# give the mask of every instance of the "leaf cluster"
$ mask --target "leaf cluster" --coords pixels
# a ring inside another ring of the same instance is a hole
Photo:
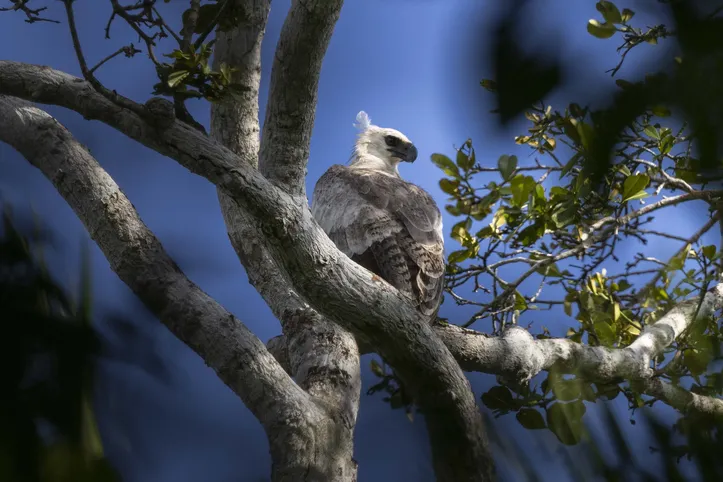
[[[634,80],[614,79],[615,91],[609,104],[596,108],[572,102],[558,109],[542,99],[556,84],[549,82],[531,98],[521,73],[510,66],[525,64],[549,81],[558,67],[545,67],[527,57],[504,36],[497,38],[496,79],[482,79],[481,86],[496,97],[503,124],[521,112],[530,124],[526,133],[516,136],[517,153],[500,155],[494,164],[478,154],[469,138],[452,156],[434,154],[431,161],[445,174],[438,186],[449,196],[445,211],[459,219],[451,228],[451,237],[460,246],[448,253],[447,291],[455,303],[477,308],[464,327],[488,318],[496,334],[506,325],[534,319],[541,309],[567,316],[572,325],[564,336],[575,342],[611,348],[629,347],[647,326],[679,303],[697,303],[721,273],[721,253],[715,245],[703,243],[703,237],[718,224],[723,160],[717,146],[721,144],[723,95],[723,42],[720,9],[707,16],[694,15],[681,1],[670,7],[675,29],[660,25],[642,28],[634,27],[635,11],[601,0],[595,6],[602,19],[588,22],[588,33],[602,40],[622,35],[621,64],[610,71],[614,77],[630,49],[640,45],[656,45],[660,39],[676,39],[682,49],[670,68]],[[498,414],[515,411],[519,422],[528,429],[550,428],[564,444],[580,442],[585,403],[625,395],[632,410],[657,402],[655,398],[642,394],[634,384],[623,381],[601,383],[551,371],[539,385],[531,387],[496,386],[482,396],[483,403]],[[706,396],[721,397],[721,371],[714,362],[721,360],[721,326],[718,318],[695,324],[654,361],[655,376]],[[675,218],[675,206],[697,202],[705,224],[691,234],[674,233],[672,224],[660,224],[660,217]],[[659,259],[630,247],[647,245],[653,238],[679,244],[670,257]],[[550,338],[549,330],[543,326],[538,338]],[[521,148],[529,148],[529,157],[521,162]],[[520,56],[502,60],[501,51]],[[528,103],[515,110],[521,98]],[[507,23],[499,31],[510,32]]]

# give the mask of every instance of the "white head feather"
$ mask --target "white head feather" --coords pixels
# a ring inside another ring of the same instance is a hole
[[[394,175],[398,175],[397,167],[401,159],[390,151],[385,139],[389,136],[399,139],[401,144],[413,144],[403,133],[395,129],[379,127],[371,123],[371,119],[365,111],[360,111],[357,115],[354,125],[359,131],[350,163],[352,167],[380,170]]]
[[[356,123],[352,124],[361,131],[365,131],[367,129],[371,126],[371,119],[365,111],[360,111],[356,117]]]

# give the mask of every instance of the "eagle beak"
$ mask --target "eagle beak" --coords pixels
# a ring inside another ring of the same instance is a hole
[[[391,147],[387,149],[392,155],[393,157],[398,159],[401,161],[413,163],[416,159],[418,154],[417,149],[411,142],[408,143],[402,144],[395,147]]]
[[[405,153],[403,158],[402,156],[402,160],[412,163],[416,160],[418,153],[417,148],[411,143],[404,147],[406,147]]]

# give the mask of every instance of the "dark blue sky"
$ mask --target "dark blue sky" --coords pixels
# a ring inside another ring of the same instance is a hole
[[[419,147],[420,161],[401,170],[403,176],[430,191],[442,206],[444,197],[437,185],[441,173],[427,160],[433,152],[453,153],[453,147],[472,137],[481,163],[493,166],[501,153],[529,154],[512,142],[521,129],[500,132],[487,112],[493,107],[477,82],[490,72],[474,72],[466,66],[476,51],[470,49],[470,38],[481,39],[499,14],[500,1],[347,0],[323,66],[307,182],[309,193],[319,176],[332,164],[347,162],[355,136],[353,120],[359,110],[367,110],[374,123],[403,131]],[[162,382],[139,367],[107,362],[99,375],[96,405],[107,452],[127,482],[261,481],[268,478],[270,463],[267,443],[261,427],[241,403],[194,354],[151,317],[111,270],[97,247],[91,248],[97,313],[122,312],[146,335],[123,348],[143,366],[162,361],[167,372]],[[264,342],[280,332],[279,323],[249,283],[227,239],[214,187],[173,162],[135,143],[100,123],[90,123],[74,113],[51,107],[50,111],[84,143],[120,185],[146,222],[192,280],[234,313]],[[593,1],[549,0],[530,2],[521,36],[530,48],[546,47],[550,53],[574,60],[575,76],[562,101],[578,100],[572,96],[610,88],[602,73],[616,63],[616,40],[600,41],[585,33],[587,18],[597,17]],[[419,422],[410,424],[402,412],[393,412],[375,396],[363,396],[357,428],[356,458],[360,465],[359,480],[433,480],[424,430]],[[77,283],[80,243],[88,238],[80,222],[49,182],[6,145],[0,145],[0,193],[20,211],[34,209],[51,228],[61,234],[59,249],[50,259],[59,280]],[[1,58],[46,65],[80,76],[65,23],[27,25],[20,14],[0,13]],[[79,0],[74,5],[86,56],[91,64],[136,38],[119,21],[113,26],[111,40],[104,40],[103,32],[110,10],[109,1]],[[152,65],[142,54],[133,59],[114,59],[99,70],[98,77],[110,88],[141,102],[148,98],[155,80]],[[262,109],[265,102],[273,50],[290,1],[274,0],[263,50]],[[532,450],[537,443],[556,448],[557,440],[547,431],[529,435],[509,416],[496,423],[509,436],[526,436]],[[560,334],[575,321],[545,314],[534,319]],[[473,373],[470,377],[477,395],[494,383],[494,378]],[[676,218],[678,232],[691,233],[697,226],[697,215]],[[163,8],[169,20],[186,8],[187,1],[174,0]],[[197,101],[191,108],[196,118],[208,126],[208,104]],[[459,320],[466,314],[448,303],[441,314]],[[649,254],[664,256],[672,245],[649,245]],[[61,3],[48,1],[50,13],[62,19]],[[364,359],[364,391],[374,382]],[[629,71],[637,70],[638,56],[631,54]],[[616,403],[615,410],[624,415],[626,406]],[[634,442],[641,442],[634,431],[628,431]],[[448,240],[448,251],[456,249],[454,241]],[[548,43],[550,34],[560,41]],[[447,227],[455,221],[447,216]]]

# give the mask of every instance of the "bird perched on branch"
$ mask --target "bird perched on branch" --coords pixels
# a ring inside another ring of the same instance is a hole
[[[431,321],[435,319],[441,300],[444,278],[444,263],[442,221],[441,213],[431,196],[421,188],[402,179],[398,171],[399,162],[415,162],[418,150],[405,135],[396,130],[373,125],[364,110],[357,116],[356,126],[360,131],[348,166],[334,165],[318,180],[313,193],[312,212],[317,221],[337,247],[354,261],[380,277],[409,297],[422,314]]]

